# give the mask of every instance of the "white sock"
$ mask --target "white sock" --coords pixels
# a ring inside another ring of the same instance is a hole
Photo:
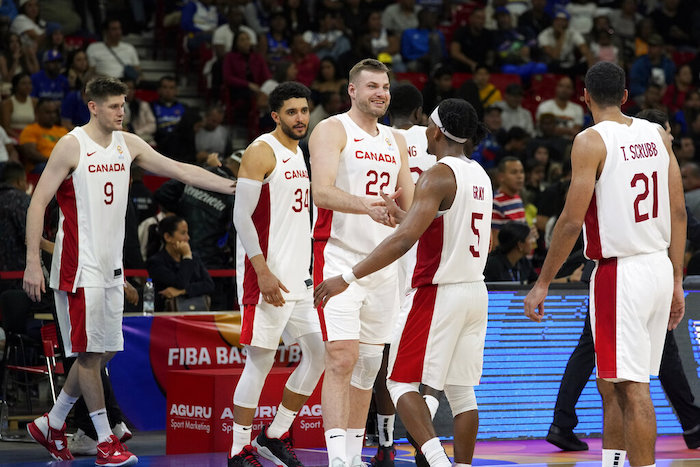
[[[252,425],[246,426],[238,424],[234,422],[233,427],[233,439],[229,457],[232,457],[240,453],[243,448],[251,443]]]
[[[626,450],[602,449],[602,467],[621,467],[624,465],[626,456]]]
[[[454,467],[472,467],[472,464],[460,463],[456,463],[455,462]]]
[[[91,418],[97,434],[97,438],[98,444],[109,440],[112,433],[107,415],[106,409],[102,408],[89,414]]]
[[[337,458],[343,460],[343,462],[347,463],[346,452],[346,430],[339,428],[328,429],[324,434],[327,448],[328,459],[329,459],[328,465],[331,465],[333,460]]]
[[[59,395],[54,405],[48,414],[49,424],[53,429],[61,430],[65,422],[67,416],[78,398],[69,395],[62,390]]]
[[[352,462],[352,461],[356,455],[362,456],[362,449],[364,446],[364,439],[365,429],[363,428],[359,429],[347,428],[346,445],[346,455],[348,462]]]
[[[433,396],[431,395],[424,395],[423,397],[426,404],[427,405],[430,412],[431,420],[433,420],[435,416],[439,406],[439,400]]]
[[[383,447],[391,447],[393,444],[393,435],[394,427],[395,415],[384,415],[377,413],[377,423],[379,439],[379,445]]]
[[[436,437],[429,440],[421,446],[421,450],[425,457],[431,467],[452,467],[452,464],[446,454],[446,453],[440,443],[439,438]]]
[[[290,410],[280,404],[273,421],[267,429],[265,434],[270,438],[281,438],[284,434],[288,432],[297,414],[297,413]]]

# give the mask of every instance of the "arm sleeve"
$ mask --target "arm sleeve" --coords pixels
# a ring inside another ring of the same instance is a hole
[[[234,226],[248,257],[252,258],[262,253],[259,242],[259,238],[254,224],[252,220],[252,215],[258,203],[260,197],[262,186],[262,182],[250,179],[243,178],[239,178],[237,182],[236,193],[233,215]]]

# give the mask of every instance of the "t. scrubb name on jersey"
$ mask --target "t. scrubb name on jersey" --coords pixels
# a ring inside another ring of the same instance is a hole
[[[647,142],[643,143],[638,143],[630,144],[627,148],[624,146],[620,146],[625,161],[639,159],[654,157],[658,155],[658,151],[654,142]]]
[[[363,159],[376,161],[380,162],[384,162],[396,164],[396,157],[390,154],[386,154],[370,152],[359,150],[355,151],[355,157],[358,159]]]
[[[203,366],[215,364],[219,365],[236,364],[244,364],[247,352],[245,348],[219,346],[214,348],[215,361],[213,362],[209,347],[177,347],[168,349],[168,366]],[[278,361],[281,363],[296,363],[300,361],[301,355],[301,350],[298,345],[293,345],[288,347],[280,345],[278,348]]]
[[[115,172],[122,172],[126,170],[124,163],[106,163],[102,164],[88,164],[88,172],[92,173]]]

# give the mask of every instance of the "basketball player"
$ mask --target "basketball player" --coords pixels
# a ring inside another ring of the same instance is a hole
[[[323,304],[358,280],[395,262],[418,241],[416,261],[410,272],[412,288],[402,310],[401,332],[396,335],[391,345],[387,386],[403,422],[431,466],[448,467],[452,465],[438,439],[431,421],[428,407],[418,391],[420,382],[445,393],[454,414],[455,460],[458,467],[471,464],[478,426],[478,413],[473,386],[478,384],[481,375],[486,328],[488,296],[483,274],[488,251],[492,196],[490,179],[482,167],[463,154],[466,141],[476,144],[485,133],[472,106],[462,99],[446,99],[432,112],[427,130],[428,152],[437,156],[437,163],[418,177],[413,203],[407,213],[396,208],[389,211],[401,225],[364,259],[339,275],[326,280],[315,289],[315,304]]]
[[[311,256],[309,204],[309,179],[305,161],[297,142],[306,136],[309,118],[308,100],[311,94],[308,88],[296,82],[286,82],[277,86],[269,96],[272,119],[276,122],[276,129],[257,138],[246,150],[241,161],[234,212],[234,223],[242,248],[237,249],[238,262],[237,275],[242,314],[241,343],[246,345],[247,356],[245,366],[234,394],[234,413],[233,439],[228,465],[238,467],[260,466],[255,451],[279,466],[293,467],[300,466],[287,433],[296,415],[316,386],[323,371],[323,345],[317,313],[314,309],[309,271]],[[283,397],[272,424],[261,432],[251,445],[251,432],[254,415],[265,380],[274,362],[281,336],[287,343],[298,342],[302,350],[302,360],[286,382]]]
[[[427,154],[427,140],[425,131],[426,127],[419,124],[423,121],[423,97],[419,90],[410,83],[395,85],[391,90],[392,98],[388,110],[390,125],[406,138],[409,167],[414,184],[421,173],[435,164],[435,156]],[[386,342],[384,349],[382,364],[374,385],[374,401],[377,412],[377,422],[379,441],[377,454],[371,459],[371,464],[376,467],[390,467],[394,465],[395,449],[393,445],[393,435],[395,416],[395,409],[386,385],[386,379],[390,342]],[[407,263],[403,260],[412,252],[415,256],[414,248],[408,254],[403,256],[398,264],[399,276],[399,301],[404,298],[404,289],[407,281],[406,276]],[[435,394],[425,396],[427,401],[431,401],[427,404],[436,411],[439,404]]]
[[[405,138],[390,128],[377,123],[386,111],[390,100],[388,68],[375,59],[365,59],[350,69],[348,90],[352,108],[346,113],[323,120],[313,131],[309,143],[311,161],[313,199],[318,210],[314,230],[314,281],[318,283],[345,270],[390,234],[394,225],[379,192],[398,190],[392,194],[405,209],[409,206],[413,195],[413,185],[408,167]],[[368,408],[375,379],[381,364],[383,346],[392,330],[394,317],[398,311],[398,283],[395,269],[389,268],[363,280],[319,310],[325,346],[325,374],[323,383],[322,402],[326,441],[330,465],[362,465],[361,454]]]
[[[524,301],[525,315],[539,323],[544,316],[544,304],[549,284],[573,246],[583,224],[586,256],[597,263],[590,282],[590,312],[597,363],[597,384],[603,400],[604,422],[602,463],[604,467],[623,465],[626,453],[632,466],[654,465],[654,449],[656,434],[655,414],[649,392],[649,376],[658,374],[667,329],[675,328],[684,314],[684,295],[682,285],[682,266],[686,232],[686,216],[679,168],[671,150],[670,139],[659,125],[622,114],[620,108],[627,98],[624,72],[618,65],[600,61],[588,70],[585,79],[584,97],[596,124],[575,137],[571,153],[572,177],[565,207],[555,227],[551,245],[539,278]]]
[[[216,176],[196,166],[176,162],[161,155],[139,137],[121,131],[127,86],[114,78],[97,78],[87,83],[86,92],[91,118],[86,125],[76,128],[57,142],[34,192],[27,214],[27,263],[24,275],[24,289],[32,300],[38,301],[45,287],[39,256],[39,249],[45,208],[55,194],[58,201],[60,213],[49,285],[54,291],[57,314],[67,356],[77,356],[77,360],[69,372],[62,390],[50,412],[36,419],[27,426],[30,435],[47,449],[56,460],[69,460],[73,457],[67,448],[65,418],[79,396],[83,395],[98,436],[96,465],[121,466],[135,464],[137,460],[112,433],[106,413],[100,371],[116,352],[123,349],[122,321],[124,284],[122,258],[130,167],[132,161],[147,170],[210,190],[229,194],[234,192],[234,186],[230,180]]]

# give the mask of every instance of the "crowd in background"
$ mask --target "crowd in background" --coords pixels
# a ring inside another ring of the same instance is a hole
[[[629,97],[622,109],[630,116],[646,109],[658,109],[668,116],[691,215],[700,216],[700,168],[695,149],[700,139],[700,3],[690,0],[252,0],[155,0],[126,2],[73,0],[10,0],[0,3],[0,223],[0,271],[24,270],[24,219],[32,181],[36,181],[58,139],[90,118],[83,87],[92,76],[105,75],[121,78],[129,85],[123,128],[137,134],[170,158],[205,166],[222,175],[235,179],[241,149],[256,136],[273,128],[266,97],[282,81],[297,80],[312,89],[311,130],[320,120],[348,109],[347,78],[350,67],[362,58],[374,57],[390,66],[395,82],[410,81],[422,91],[426,115],[444,98],[461,97],[472,103],[490,132],[471,155],[491,173],[495,189],[492,258],[486,279],[529,283],[536,277],[554,224],[564,205],[571,171],[569,153],[574,136],[593,122],[582,100],[582,78],[588,66],[602,60],[617,62],[627,70]],[[235,308],[232,277],[208,277],[206,270],[235,268],[235,236],[231,218],[234,199],[170,181],[152,191],[141,172],[133,172],[124,261],[126,269],[148,269],[161,298],[207,293],[213,309]],[[141,66],[142,56],[127,38],[150,35],[159,47],[173,48],[177,74],[146,78]],[[168,259],[176,236],[187,243],[198,262],[196,271],[181,271]],[[197,87],[202,106],[194,107],[182,102],[178,94],[184,82]],[[575,264],[562,274],[562,280],[577,281],[581,269]],[[692,247],[688,249],[688,272],[700,272]],[[183,220],[160,230],[156,226],[172,214]],[[51,241],[57,216],[45,228],[45,237]],[[511,222],[531,226],[525,230]]]

